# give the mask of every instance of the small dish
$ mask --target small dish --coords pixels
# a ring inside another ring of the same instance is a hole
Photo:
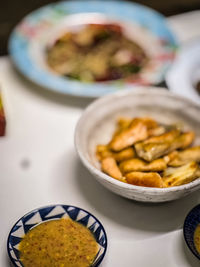
[[[101,171],[101,167],[96,155],[96,146],[99,144],[105,144],[109,142],[114,131],[117,118],[122,117],[151,117],[157,121],[168,125],[178,123],[184,126],[184,130],[193,130],[196,135],[196,144],[200,144],[200,119],[199,115],[200,111],[200,106],[186,99],[171,93],[163,88],[149,87],[139,87],[132,90],[125,90],[111,95],[105,96],[89,105],[82,115],[76,127],[75,134],[75,143],[78,154],[81,160],[86,167],[103,186],[115,193],[130,199],[145,202],[164,202],[180,198],[187,195],[200,188],[200,180],[199,178],[192,182],[184,185],[177,186],[166,188],[154,188],[131,185],[114,179]]]
[[[19,258],[19,244],[23,237],[29,230],[43,222],[55,219],[60,219],[64,217],[68,217],[75,221],[80,223],[89,229],[93,234],[99,247],[98,252],[92,265],[92,267],[99,266],[105,255],[107,248],[107,238],[106,233],[103,226],[97,218],[87,211],[83,209],[74,206],[68,205],[52,205],[36,209],[28,213],[18,220],[12,228],[9,234],[7,244],[7,248],[10,259],[15,266],[23,266]]]
[[[197,84],[200,80],[200,37],[188,43],[181,48],[172,66],[169,71],[166,75],[166,82],[169,88],[169,90],[175,93],[186,97],[194,101],[199,104],[200,102],[200,96],[196,88]]]
[[[184,222],[183,230],[184,238],[186,242],[187,245],[193,254],[200,260],[200,253],[196,250],[194,240],[194,233],[196,229],[197,225],[199,225],[200,223],[200,204],[196,206],[188,213]]]
[[[9,42],[9,51],[12,59],[17,68],[29,79],[35,83],[50,90],[66,94],[85,97],[97,97],[114,92],[119,89],[132,88],[134,84],[157,84],[163,81],[166,72],[173,61],[177,46],[177,43],[173,34],[169,28],[164,17],[155,11],[145,6],[124,1],[102,1],[98,0],[91,3],[91,1],[63,1],[45,6],[33,12],[24,18],[16,27],[12,33]],[[93,23],[102,24],[109,23],[120,24],[124,29],[124,31],[129,38],[135,40],[147,53],[151,59],[144,72],[141,72],[141,77],[134,82],[128,82],[120,80],[105,82],[81,82],[59,75],[51,70],[46,61],[46,50],[48,46],[64,33],[78,27]]]

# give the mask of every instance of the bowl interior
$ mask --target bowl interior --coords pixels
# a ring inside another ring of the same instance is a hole
[[[139,88],[110,95],[96,101],[87,108],[79,122],[76,129],[76,146],[79,154],[84,163],[91,169],[100,171],[100,165],[96,156],[96,144],[107,144],[111,138],[115,128],[117,118],[124,116],[133,117],[139,117],[144,116],[151,117],[163,124],[179,124],[186,130],[192,130],[195,132],[196,136],[194,144],[200,144],[200,130],[199,126],[200,120],[199,114],[200,110],[200,106],[196,105],[192,102],[174,95],[161,88],[156,89],[151,87],[147,88],[139,87]],[[110,178],[110,183],[115,183],[116,179]]]
[[[195,247],[194,240],[194,233],[196,228],[200,223],[200,204],[199,204],[190,211],[185,220],[183,229],[184,235],[185,240],[188,246],[194,255],[199,259],[200,259],[200,255],[196,249]]]
[[[11,230],[8,239],[7,247],[9,256],[14,266],[23,266],[19,259],[19,244],[25,234],[31,229],[41,223],[46,221],[63,218],[67,218],[68,217],[75,221],[79,222],[90,230],[93,234],[95,238],[98,245],[98,252],[93,263],[92,267],[98,266],[103,259],[106,252],[107,246],[107,237],[104,228],[98,219],[88,212],[80,208],[74,206],[64,205],[54,205],[41,208],[37,209],[25,215],[20,219],[16,223]]]

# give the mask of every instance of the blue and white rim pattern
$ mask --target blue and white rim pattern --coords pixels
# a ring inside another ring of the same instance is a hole
[[[88,97],[96,97],[111,93],[117,90],[126,88],[127,89],[133,88],[133,85],[127,84],[120,81],[119,82],[103,83],[86,83],[70,80],[66,78],[55,75],[43,69],[32,60],[29,49],[31,40],[38,28],[42,29],[48,29],[49,26],[53,26],[57,23],[64,17],[79,13],[92,13],[97,12],[108,16],[113,16],[121,20],[126,20],[140,25],[145,28],[146,28],[162,42],[166,43],[166,53],[171,54],[176,49],[177,45],[176,41],[172,33],[168,27],[165,19],[162,15],[147,7],[135,3],[131,3],[124,1],[105,1],[101,0],[87,1],[82,1],[66,1],[48,5],[33,12],[22,20],[22,21],[15,29],[11,35],[9,42],[9,48],[10,54],[17,68],[27,77],[34,82],[44,87],[54,91],[66,94]],[[162,81],[167,70],[171,63],[171,59],[164,62],[159,74],[157,80]],[[22,28],[26,31],[28,27],[32,37],[22,33]],[[34,28],[36,25],[37,29]]]
[[[41,208],[40,208],[30,212],[22,217],[22,218],[18,220],[9,233],[7,245],[8,254],[14,266],[24,267],[23,266],[19,259],[19,244],[23,237],[28,231],[42,222],[54,219],[66,218],[68,217],[75,221],[79,222],[90,230],[93,234],[99,247],[99,249],[94,261],[92,267],[98,266],[102,261],[107,249],[107,237],[104,228],[98,219],[91,214],[85,210],[74,206],[64,205],[53,205]]]
[[[185,222],[184,220],[183,232],[186,243],[193,254],[200,260],[200,255],[196,249],[194,242],[194,233],[197,226],[200,225],[200,204],[199,204],[193,208],[188,214],[186,217]]]

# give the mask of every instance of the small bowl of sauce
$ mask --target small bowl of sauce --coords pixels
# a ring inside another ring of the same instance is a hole
[[[188,214],[186,217],[183,228],[184,237],[187,244],[192,253],[200,260],[200,204],[196,206],[188,213]]]
[[[33,267],[84,267],[95,267],[99,265],[105,255],[107,247],[107,239],[105,230],[99,220],[90,213],[78,207],[66,205],[53,205],[34,210],[25,215],[19,220],[16,223],[11,230],[8,239],[7,247],[8,249],[8,254],[14,266]]]

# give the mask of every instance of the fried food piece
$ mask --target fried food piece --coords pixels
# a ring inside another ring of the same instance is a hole
[[[112,157],[112,153],[109,149],[107,145],[97,145],[96,150],[96,154],[97,158],[101,161],[103,159],[107,157]]]
[[[178,153],[179,152],[175,150],[175,151],[170,152],[168,155],[164,156],[163,160],[164,159],[166,163],[167,164],[171,161],[172,161],[177,157]]]
[[[136,158],[122,162],[119,166],[119,167],[122,172],[122,173],[126,173],[136,171],[153,171],[157,172],[162,171],[167,168],[167,165],[164,159],[157,159],[149,163],[150,162],[145,162],[144,160]]]
[[[194,134],[193,132],[189,132],[181,134],[178,130],[174,130],[157,137],[153,137],[143,142],[141,142],[135,145],[136,152],[138,156],[148,161],[151,161],[167,154],[177,149],[182,149],[190,145],[192,142],[194,138]]]
[[[158,173],[152,172],[147,173],[141,172],[131,172],[125,175],[125,176],[128,183],[131,184],[140,186],[151,187],[156,187],[160,188],[164,187],[163,181],[161,177]]]
[[[101,164],[102,170],[102,171],[114,178],[123,182],[126,182],[126,179],[123,177],[121,172],[114,158],[110,157],[108,157],[102,160],[102,166]]]
[[[129,127],[132,121],[132,119],[127,117],[120,117],[119,119],[118,117],[117,123],[118,129],[122,129],[121,130]]]
[[[172,130],[167,132],[161,135],[152,137],[144,141],[143,144],[155,144],[153,143],[157,144],[166,142],[170,142],[172,141],[181,134],[179,130],[178,129],[174,129]]]
[[[182,134],[181,135],[179,138],[176,138],[174,146],[177,146],[176,150],[177,149],[182,149],[186,148],[191,145],[195,137],[195,136],[194,132],[190,131],[191,132],[186,132]],[[177,145],[176,143],[177,141]]]
[[[159,126],[148,130],[149,137],[150,136],[158,136],[164,134],[166,132],[166,128],[163,126]]]
[[[166,169],[163,173],[163,181],[166,187],[178,186],[181,185],[191,182],[197,178],[199,177],[199,167],[197,163],[193,161],[191,162],[186,164],[180,167],[176,168],[170,167]]]
[[[130,125],[132,121],[132,119],[124,117],[122,117],[118,119],[117,123],[117,127],[113,135],[113,138],[119,134],[124,130],[128,128]]]
[[[135,157],[136,155],[135,151],[133,147],[128,147],[130,148],[127,148],[119,152],[113,152],[112,154],[114,158],[117,162],[119,162],[130,159]]]
[[[200,146],[195,146],[197,147],[193,147],[177,152],[177,153],[174,159],[171,159],[168,164],[169,166],[176,167],[181,166],[191,161],[200,162]]]
[[[114,136],[109,145],[109,148],[114,151],[119,151],[130,146],[139,141],[145,140],[149,135],[148,130],[152,128],[156,128],[158,125],[155,121],[149,118],[137,118],[133,119],[128,128],[126,128],[119,133]]]
[[[112,157],[118,162],[119,162],[130,159],[135,157],[136,155],[134,148],[132,147],[127,148],[119,152],[114,152],[110,151],[108,146],[106,145],[98,145],[96,150],[96,154],[98,158],[100,161],[105,158],[108,157]]]

